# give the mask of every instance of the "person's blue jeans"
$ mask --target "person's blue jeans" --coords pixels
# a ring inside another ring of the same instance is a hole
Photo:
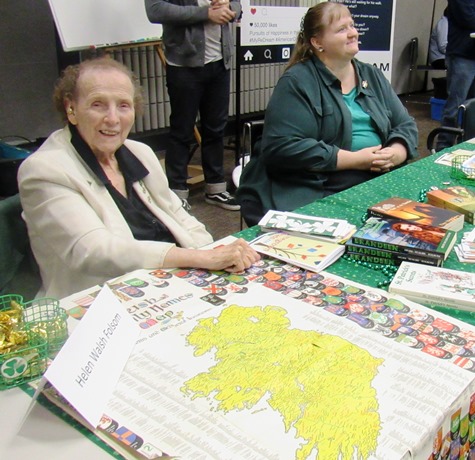
[[[443,111],[442,126],[454,127],[458,126],[457,119],[458,108],[463,102],[470,98],[475,97],[475,89],[474,85],[475,77],[475,59],[469,59],[452,55],[446,56],[447,72],[447,87],[448,97],[445,107]],[[441,133],[438,137],[437,146],[437,150],[452,146],[455,140],[453,135],[445,133]]]
[[[197,115],[200,114],[201,155],[203,171],[206,184],[219,184],[224,183],[224,131],[227,123],[229,110],[230,78],[230,71],[225,68],[222,60],[196,68],[167,65],[166,78],[171,107],[169,141],[166,155],[165,168],[170,188],[176,190],[187,190],[187,168],[190,158],[190,146]]]

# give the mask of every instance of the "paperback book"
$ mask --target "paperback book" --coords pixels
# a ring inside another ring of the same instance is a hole
[[[467,263],[475,263],[475,229],[473,229],[469,232],[465,232],[463,235],[459,244],[455,246],[455,251],[458,258],[460,262]]]
[[[451,209],[444,209],[427,203],[423,203],[404,198],[396,197],[392,197],[368,207],[368,215],[377,217],[401,219],[419,224],[428,225],[458,231],[463,228],[464,220],[464,215]]]
[[[443,260],[428,256],[424,256],[416,254],[408,254],[355,244],[351,238],[349,241],[345,243],[346,249],[346,253],[352,260],[357,261],[395,266],[400,265],[402,261],[408,261],[441,267]]]
[[[463,186],[454,186],[443,189],[430,190],[427,194],[428,203],[441,208],[453,210],[462,214],[464,214],[466,221],[472,224],[474,223],[475,201],[475,191]]]
[[[453,307],[464,310],[475,311],[475,274],[473,273],[439,267],[431,267],[419,264],[403,261],[388,288],[389,292],[399,294],[404,296],[410,300],[426,305],[436,305],[444,307]]]
[[[283,232],[267,232],[254,239],[250,244],[257,252],[283,261],[305,269],[317,272],[323,270],[340,258],[343,254],[345,249],[344,245],[332,242],[320,240],[312,238],[293,235]]]
[[[289,212],[270,210],[262,217],[258,224],[263,232],[276,231],[283,231],[292,235],[312,237],[337,243],[345,241],[356,231],[356,226],[343,219],[337,219],[312,216]]]
[[[433,258],[441,261],[445,260],[452,249],[456,241],[457,233],[453,231],[438,227],[413,223],[399,219],[387,219],[376,217],[370,217],[362,227],[356,231],[352,238],[352,243],[356,245],[369,247],[399,253]]]

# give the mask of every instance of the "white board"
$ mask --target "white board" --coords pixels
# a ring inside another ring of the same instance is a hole
[[[71,51],[99,47],[108,47],[123,44],[128,44],[160,40],[162,33],[162,25],[150,23],[146,15],[144,0],[48,0],[64,51]]]

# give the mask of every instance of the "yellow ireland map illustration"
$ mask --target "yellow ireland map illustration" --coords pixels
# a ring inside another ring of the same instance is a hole
[[[236,305],[230,305],[222,310],[218,316],[201,319],[187,336],[187,344],[193,346],[195,357],[214,352],[214,365],[185,382],[181,392],[193,398],[210,398],[216,401],[218,411],[224,412],[249,410],[265,398],[271,409],[279,413],[286,432],[294,430],[300,446],[295,453],[295,459],[319,458],[324,459],[365,459],[376,451],[377,441],[381,428],[376,391],[371,385],[383,360],[374,357],[367,351],[338,336],[293,328],[284,308],[273,306],[244,307]]]

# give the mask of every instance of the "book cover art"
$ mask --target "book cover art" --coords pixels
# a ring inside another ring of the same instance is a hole
[[[454,186],[443,189],[430,190],[427,194],[427,199],[429,203],[435,206],[453,210],[464,214],[466,219],[469,223],[473,223],[474,219],[475,205],[475,192],[467,187],[461,186]]]
[[[317,272],[323,270],[338,259],[343,254],[345,249],[344,245],[312,238],[297,236],[281,232],[268,232],[254,239],[250,244],[256,251],[262,254],[279,259],[305,269]]]
[[[408,199],[399,197],[392,197],[368,207],[368,214],[377,217],[386,217],[407,220],[419,224],[435,226],[458,231],[463,227],[464,219],[464,215],[455,211],[434,206],[427,203],[423,203]]]
[[[313,237],[338,242],[348,239],[357,228],[346,220],[304,215],[297,213],[269,210],[258,223],[263,231],[283,231],[297,235]]]
[[[434,257],[442,260],[446,258],[456,241],[456,232],[438,227],[419,224],[398,219],[385,219],[378,217],[371,217],[366,222],[352,237],[352,243],[357,245],[370,247],[395,252],[414,254]]]
[[[399,268],[389,287],[389,292],[400,294],[412,300],[429,305],[436,305],[454,307],[471,311],[475,311],[475,274],[473,273],[439,267],[431,267],[424,265],[408,262],[403,262]]]

